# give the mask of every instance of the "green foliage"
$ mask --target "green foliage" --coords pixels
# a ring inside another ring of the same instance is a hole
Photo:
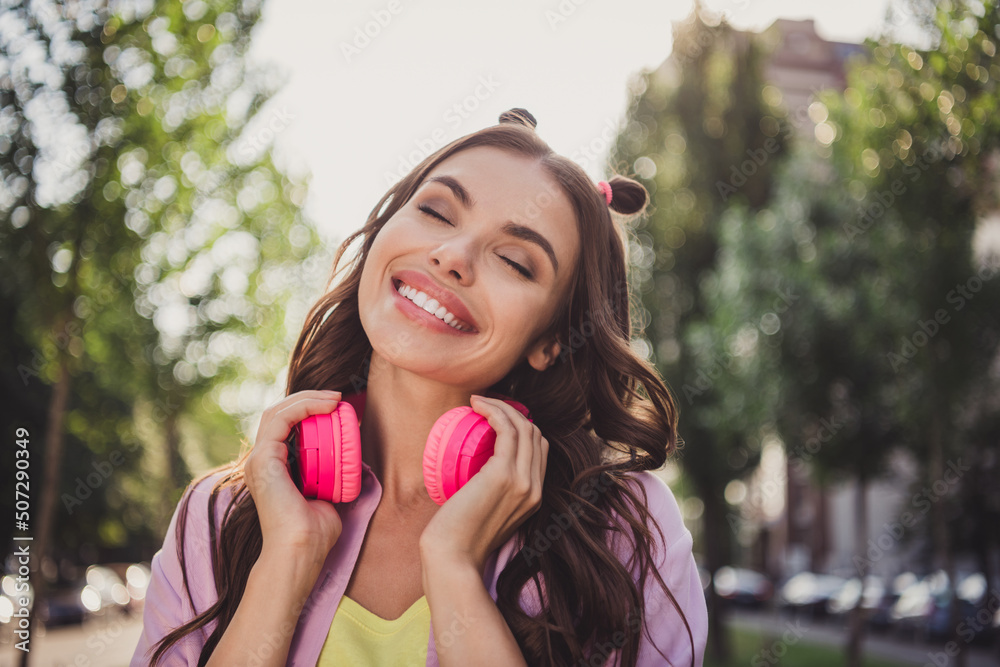
[[[772,173],[784,154],[787,125],[763,98],[762,60],[764,47],[759,39],[735,31],[723,21],[715,25],[705,21],[698,6],[690,19],[675,30],[673,55],[659,69],[637,76],[627,111],[628,122],[610,157],[611,170],[638,178],[651,194],[649,215],[637,223],[630,240],[633,290],[640,295],[639,323],[659,372],[671,386],[680,412],[679,435],[684,440],[680,460],[686,478],[704,506],[697,549],[703,553],[706,568],[712,573],[730,560],[730,549],[740,519],[729,510],[723,495],[728,484],[755,468],[774,428],[759,414],[773,385],[747,385],[761,359],[748,354],[747,337],[757,332],[740,312],[728,312],[722,322],[708,296],[721,288],[711,277],[717,265],[722,219],[727,210],[737,205],[754,211],[767,204],[771,195]],[[722,654],[721,606],[715,595],[710,631],[715,652]]]
[[[899,399],[897,374],[883,364],[876,350],[888,348],[896,331],[904,331],[911,321],[885,303],[900,266],[851,245],[840,224],[855,214],[837,180],[812,146],[802,146],[780,170],[772,204],[752,214],[734,207],[724,221],[718,268],[712,281],[734,287],[709,295],[718,323],[735,316],[750,323],[751,341],[744,391],[755,385],[769,388],[760,394],[760,413],[778,426],[794,468],[813,471],[821,479],[835,474],[873,478],[882,473],[888,451],[896,444],[901,427],[895,409]],[[899,232],[884,226],[875,232],[878,236]]]
[[[710,25],[697,13],[675,31],[674,55],[655,71],[645,72],[637,79],[627,113],[630,121],[611,158],[614,169],[635,175],[652,194],[649,215],[636,226],[633,250],[635,290],[642,295],[646,333],[658,368],[671,385],[680,410],[680,433],[688,446],[682,450],[682,466],[706,504],[705,529],[716,531],[721,549],[727,550],[729,527],[724,523],[722,493],[727,483],[757,465],[763,435],[755,412],[758,395],[726,390],[748,373],[744,360],[732,356],[728,349],[745,321],[735,314],[721,330],[714,321],[705,295],[719,287],[708,279],[716,264],[722,213],[737,203],[752,210],[765,205],[770,196],[772,171],[783,155],[787,126],[761,97],[763,47],[756,38],[747,38],[724,23]],[[750,159],[750,177],[740,173],[741,165]]]
[[[124,455],[112,476],[70,513],[60,500],[55,528],[58,546],[72,556],[82,544],[155,548],[181,488],[196,470],[233,458],[239,448],[239,411],[256,409],[230,400],[227,415],[218,408],[221,393],[239,381],[266,387],[287,360],[290,337],[284,314],[312,295],[299,284],[321,254],[319,233],[299,212],[308,184],[285,176],[266,152],[271,138],[291,121],[279,111],[260,111],[277,86],[278,73],[247,67],[244,58],[261,7],[255,3],[220,0],[208,3],[92,3],[15,5],[8,11],[0,95],[0,121],[6,132],[0,143],[0,302],[11,326],[4,329],[5,426],[31,424],[36,455],[40,457],[52,387],[65,367],[71,392],[64,420],[66,443],[59,497],[73,497],[76,478],[116,450]],[[29,63],[40,52],[42,64]]]

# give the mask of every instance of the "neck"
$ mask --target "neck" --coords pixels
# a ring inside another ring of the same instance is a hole
[[[438,418],[450,409],[468,404],[472,393],[482,393],[486,390],[472,390],[441,383],[396,367],[373,351],[367,384],[364,411],[360,427],[363,459],[372,469],[382,486],[382,499],[380,504],[390,507],[405,508],[434,504],[428,495],[423,480],[423,454],[428,434]]]

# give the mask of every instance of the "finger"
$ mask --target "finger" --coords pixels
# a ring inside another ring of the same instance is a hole
[[[523,422],[517,424],[519,435],[517,458],[517,463],[519,474],[529,480],[533,480],[533,471],[540,459],[540,455],[535,445],[535,440],[534,433],[537,429],[522,416]]]
[[[502,401],[486,397],[474,396],[470,402],[473,410],[485,417],[491,427],[496,433],[496,439],[493,456],[511,465],[516,465],[517,442],[518,434],[510,416],[501,409]]]
[[[250,465],[248,461],[247,471],[252,474],[252,488],[260,494],[270,489],[272,493],[278,492],[287,497],[297,491],[287,467],[287,450],[282,443],[267,441],[261,444],[259,451],[261,458]]]
[[[276,472],[287,469],[288,450],[284,442],[270,439],[264,439],[255,444],[247,460],[246,469],[248,474],[252,475],[255,481],[263,482],[273,478]]]
[[[532,448],[533,452],[532,467],[532,483],[537,488],[541,488],[544,478],[545,454],[542,445],[542,439],[540,430],[536,428],[532,428]]]
[[[529,420],[518,410],[505,401],[498,399],[483,397],[485,401],[488,401],[505,415],[508,417],[511,423],[517,431],[520,437],[530,437],[530,433],[533,427],[533,423]]]
[[[504,416],[513,429],[511,451],[504,450],[501,455],[512,462],[515,476],[526,481],[532,484],[532,462],[535,457],[533,442],[533,431],[538,429],[519,411],[503,400],[486,398],[484,402],[489,400],[491,407]],[[507,447],[507,443],[501,444],[499,430],[495,450],[495,456],[498,448]]]
[[[283,402],[273,406],[262,417],[257,437],[257,443],[266,440],[284,440],[288,435],[293,425],[312,415],[330,413],[335,409],[340,400],[338,396],[330,395],[326,396],[303,396],[294,398],[287,403]]]
[[[288,449],[284,442],[294,424],[312,414],[331,412],[335,409],[341,393],[319,390],[306,390],[292,395],[268,409],[262,417],[254,447],[249,456],[246,468],[252,478],[249,483],[260,492],[264,492],[265,486],[276,485],[276,489],[287,494],[295,490],[293,482],[287,470]]]
[[[291,409],[308,399],[333,400],[339,400],[341,397],[341,392],[337,391],[313,390],[304,390],[288,396],[284,400],[294,399],[290,403],[277,410],[276,414],[281,414]]]
[[[540,438],[542,459],[540,469],[540,473],[543,484],[546,475],[548,458],[549,446],[548,440],[542,436],[539,430],[539,436]]]
[[[528,480],[532,480],[532,469],[538,456],[534,446],[534,435],[538,428],[514,407],[500,400],[500,407],[510,418],[517,432],[517,445],[515,463],[519,475]]]

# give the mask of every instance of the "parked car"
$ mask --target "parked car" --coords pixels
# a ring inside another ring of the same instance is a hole
[[[764,575],[754,570],[724,566],[715,573],[714,582],[715,590],[718,595],[736,605],[750,607],[759,607],[771,600],[773,593],[773,586],[770,580]]]
[[[144,604],[144,600],[151,576],[151,571],[148,564],[144,563],[132,563],[126,565],[124,571],[124,578],[125,584],[129,597],[129,601],[125,607],[125,611],[130,614],[142,614]]]
[[[47,626],[54,626],[84,623],[89,619],[125,611],[131,600],[128,589],[120,577],[112,568],[102,565],[92,565],[87,568],[84,576],[69,583],[54,587],[40,603],[38,614],[41,621]]]
[[[998,601],[996,597],[997,593],[988,591],[986,579],[982,573],[977,572],[960,579],[954,596],[958,606],[958,621],[957,628],[960,640],[982,644],[991,644],[1000,630],[1000,609],[996,609]]]
[[[86,582],[79,581],[67,586],[58,587],[48,591],[40,601],[38,612],[39,620],[47,627],[52,627],[76,624],[82,624],[92,612],[87,602],[92,598],[87,592]]]
[[[948,604],[951,594],[948,576],[942,569],[912,583],[903,590],[890,612],[890,618],[894,625],[896,632],[907,638],[914,638],[928,640],[950,634],[950,628]]]
[[[779,602],[784,609],[798,614],[803,613],[815,617],[821,617],[826,615],[828,601],[837,594],[845,584],[847,580],[839,576],[818,574],[810,572],[802,572],[792,577],[783,584],[780,590]]]
[[[991,606],[985,578],[982,573],[973,573],[961,577],[953,592],[948,575],[941,570],[910,584],[901,594],[891,611],[891,617],[896,623],[897,630],[905,636],[919,638],[930,641],[946,641],[952,638],[953,631],[957,631],[962,641],[989,644],[997,634],[998,620]],[[951,604],[957,605],[955,620],[952,620]]]
[[[867,616],[872,613],[884,596],[886,587],[884,581],[879,577],[872,575],[867,575],[863,581],[857,577],[847,580],[839,590],[828,599],[827,610],[831,615],[845,615],[852,611],[859,603]]]
[[[893,578],[890,585],[885,588],[883,595],[867,620],[869,625],[876,631],[887,631],[893,626],[894,620],[891,616],[892,609],[906,588],[918,581],[918,578],[912,571],[900,574]]]
[[[130,601],[131,597],[125,584],[117,573],[110,567],[103,565],[92,565],[87,568],[85,577],[86,585],[81,593],[81,598],[89,611],[96,615],[104,615],[124,611]]]

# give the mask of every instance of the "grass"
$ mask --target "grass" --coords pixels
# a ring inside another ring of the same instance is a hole
[[[728,663],[715,662],[706,656],[705,667],[770,667],[779,665],[783,667],[841,667],[846,663],[842,649],[801,641],[785,645],[780,634],[775,636],[764,635],[748,630],[729,628],[731,658]],[[864,667],[910,667],[911,663],[898,662],[875,657],[865,657],[863,661]]]

